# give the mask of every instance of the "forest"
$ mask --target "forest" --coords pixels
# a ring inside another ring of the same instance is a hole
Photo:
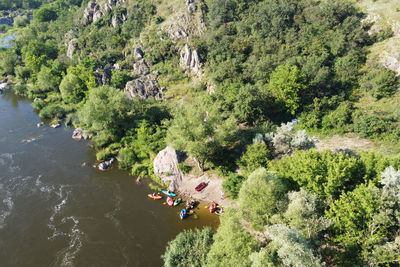
[[[15,93],[30,98],[41,119],[47,122],[64,122],[69,126],[82,128],[91,139],[98,161],[116,156],[120,168],[129,170],[132,175],[152,178],[156,188],[164,185],[154,173],[152,162],[157,153],[169,145],[193,158],[200,172],[216,172],[224,179],[223,188],[238,205],[225,210],[217,231],[207,228],[183,232],[170,242],[163,257],[166,266],[366,266],[397,266],[400,258],[400,156],[369,152],[315,150],[316,139],[310,134],[325,135],[353,133],[364,138],[398,144],[400,118],[396,112],[382,111],[360,105],[359,100],[365,96],[373,103],[397,97],[398,83],[397,73],[368,58],[369,47],[394,35],[389,29],[370,34],[371,23],[362,22],[365,15],[351,0],[222,0],[168,1],[164,0],[92,1],[85,0],[27,1],[11,1],[1,0],[0,9],[21,8],[34,8],[33,20],[14,24],[13,30],[18,36],[12,48],[0,52],[0,74],[13,81]],[[127,87],[132,82],[147,84],[155,78],[151,75],[158,77],[152,88],[160,89],[162,100],[154,96],[127,98]],[[179,66],[185,46],[197,54],[202,71],[191,72]],[[184,38],[171,36],[168,29],[182,22],[173,14],[182,9],[186,17]]]

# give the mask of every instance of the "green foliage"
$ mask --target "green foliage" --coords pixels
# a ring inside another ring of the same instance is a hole
[[[176,149],[185,151],[197,161],[200,170],[204,171],[204,164],[216,153],[219,148],[229,146],[233,140],[237,130],[236,123],[232,118],[224,119],[223,115],[216,109],[215,105],[208,103],[202,99],[196,99],[189,107],[179,107],[175,113],[175,117],[170,123],[167,134],[167,143],[172,145]]]
[[[32,107],[37,110],[40,110],[44,108],[46,104],[43,100],[38,100],[36,102],[35,100],[32,104]]]
[[[43,6],[38,10],[34,12],[34,20],[40,22],[47,22],[53,20],[55,20],[57,17],[58,16],[56,11],[52,7],[48,6]]]
[[[16,53],[11,49],[9,49],[0,53],[0,75],[14,74],[14,71],[16,66],[18,62],[18,57]]]
[[[13,86],[13,88],[12,88],[14,92],[18,95],[25,96],[27,95],[27,87],[25,85],[22,84],[18,85]]]
[[[37,75],[37,79],[36,84],[37,92],[39,92],[44,93],[42,92],[58,91],[58,86],[60,83],[60,79],[57,75],[53,74],[52,70],[48,67],[42,66],[40,71]]]
[[[390,134],[398,137],[399,133],[396,128],[396,125],[393,124],[393,118],[388,117],[385,113],[371,113],[366,111],[360,110],[356,110],[353,114],[353,123],[354,121],[353,128],[354,132],[358,133],[360,136],[370,138],[381,138],[385,135]]]
[[[243,184],[239,193],[239,205],[244,217],[250,222],[255,229],[260,229],[264,225],[270,222],[272,217],[280,211],[284,206],[287,189],[287,187],[283,181],[277,177],[274,173],[268,172],[263,167],[253,172]]]
[[[375,99],[379,99],[383,97],[387,97],[394,94],[398,88],[398,84],[396,72],[380,66],[372,66],[368,71],[364,73],[360,80],[360,88],[365,91],[370,93]]]
[[[323,129],[328,131],[331,130],[335,130],[338,132],[343,133],[352,130],[348,127],[352,122],[352,117],[353,107],[352,103],[348,102],[342,102],[336,109],[330,112],[322,118],[322,120],[321,125]]]
[[[239,193],[240,190],[243,183],[246,179],[244,176],[239,175],[235,173],[230,173],[225,179],[222,185],[223,189],[228,193],[230,197],[235,199],[238,197]]]
[[[112,72],[111,85],[116,88],[119,89],[124,89],[127,82],[131,80],[132,78],[128,73],[123,71],[119,71],[113,70]]]
[[[258,168],[264,167],[264,168],[268,166],[269,160],[271,158],[271,154],[267,147],[265,143],[256,143],[248,146],[246,151],[241,158],[238,164],[240,168],[248,174],[249,174]]]
[[[29,20],[27,16],[25,15],[21,15],[23,16],[18,16],[14,18],[14,24],[13,22],[14,27],[19,28],[24,27],[29,24]]]
[[[207,266],[215,267],[220,266],[250,266],[251,264],[249,257],[250,254],[258,248],[258,245],[249,233],[246,232],[241,226],[239,212],[231,208],[226,208],[224,213],[221,217],[221,224],[214,236],[214,241],[207,256]]]
[[[169,266],[173,267],[178,266],[198,266],[198,267],[206,265],[206,261],[207,255],[213,242],[213,232],[211,228],[203,228],[205,229],[188,230],[180,233],[174,240],[170,241],[168,245],[165,253],[162,257],[164,260],[164,266]]]
[[[266,228],[266,232],[272,241],[272,245],[278,247],[277,253],[282,262],[284,266],[323,266],[320,255],[313,255],[315,253],[310,244],[295,228],[291,228],[285,225],[280,224],[276,224]]]
[[[137,157],[134,151],[130,148],[122,148],[119,152],[117,157],[119,164],[119,168],[124,169],[128,169],[132,167],[137,161]]]
[[[106,149],[107,150],[101,150],[96,153],[96,159],[99,161],[106,160],[113,156],[113,155],[110,151]]]
[[[72,73],[68,73],[68,74],[64,76],[61,82],[59,87],[63,100],[67,103],[79,103],[84,98],[86,89],[84,85],[80,79],[74,74]]]
[[[365,166],[355,158],[352,158],[346,154],[342,153],[334,153],[330,151],[319,152],[312,149],[305,151],[298,151],[291,157],[286,157],[271,165],[271,170],[277,172],[278,176],[294,181],[302,188],[312,193],[316,193],[320,198],[337,199],[341,193],[353,189],[362,182],[365,174]]]
[[[187,165],[183,162],[179,162],[181,163],[178,163],[178,168],[181,172],[182,170],[182,173],[186,174],[190,172],[192,169],[192,167]]]
[[[282,102],[286,108],[291,114],[295,114],[296,110],[299,108],[301,99],[300,96],[305,93],[306,86],[305,85],[305,77],[300,71],[297,66],[283,65],[278,67],[272,72],[268,86],[268,88],[271,92],[278,102]]]
[[[52,104],[42,108],[42,109],[39,114],[39,117],[43,119],[54,119],[52,118],[59,119],[63,119],[65,116],[65,109],[62,107],[56,104]]]
[[[106,130],[110,131],[113,134],[121,134],[122,128],[129,116],[128,112],[130,111],[131,106],[129,101],[125,96],[123,92],[107,86],[90,89],[87,101],[78,112],[79,121],[85,129],[94,132],[100,132]]]

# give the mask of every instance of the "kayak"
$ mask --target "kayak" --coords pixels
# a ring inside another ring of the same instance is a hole
[[[171,197],[168,197],[166,201],[169,206],[173,206],[174,201],[173,200]]]
[[[169,196],[175,197],[177,195],[174,193],[166,190],[162,190],[162,194],[163,193]]]
[[[213,202],[213,204],[212,202],[209,208],[210,213],[213,213],[216,209],[216,203]]]
[[[173,205],[175,206],[179,205],[182,201],[182,200],[183,199],[179,198],[175,200]]]
[[[195,187],[196,192],[197,191],[200,191],[204,189],[207,185],[205,182],[203,182],[201,183]]]
[[[183,219],[187,217],[187,213],[186,209],[182,209],[179,216],[180,216],[180,219]]]
[[[196,204],[196,202],[192,200],[192,201],[187,200],[186,204],[186,208],[187,210],[192,209],[193,209],[195,204]]]
[[[162,199],[162,196],[160,195],[153,196],[153,194],[148,194],[148,197],[153,199],[156,200]]]

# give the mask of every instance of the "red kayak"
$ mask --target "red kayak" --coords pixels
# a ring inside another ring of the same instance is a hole
[[[173,206],[174,202],[172,198],[170,197],[168,197],[166,201],[169,206]]]
[[[207,185],[205,182],[200,183],[197,187],[196,185],[195,189],[196,191],[200,191],[204,189]]]
[[[212,202],[214,203],[211,203],[210,207],[209,205],[209,209],[210,213],[213,213],[216,209],[216,203]]]

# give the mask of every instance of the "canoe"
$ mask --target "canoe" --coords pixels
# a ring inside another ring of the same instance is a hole
[[[216,209],[216,203],[213,202],[213,204],[212,202],[209,208],[210,213],[213,213]]]
[[[153,196],[153,194],[148,194],[148,197],[153,199],[156,200],[162,199],[162,196],[160,195]]]
[[[175,200],[173,205],[175,206],[179,205],[182,201],[182,200],[183,199],[179,198]]]
[[[197,191],[200,191],[204,189],[207,185],[205,182],[203,182],[201,183],[195,187],[196,192]]]
[[[187,215],[187,213],[186,209],[182,209],[179,216],[180,216],[180,219],[184,219]]]
[[[166,190],[162,190],[162,194],[163,193],[169,196],[175,197],[177,195],[174,193]]]
[[[174,201],[173,200],[171,197],[168,197],[166,201],[169,206],[173,206]]]

